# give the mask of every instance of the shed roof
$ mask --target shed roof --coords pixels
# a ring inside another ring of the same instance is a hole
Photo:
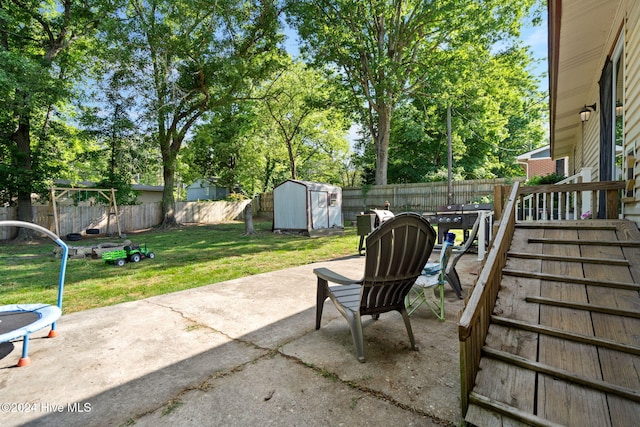
[[[306,187],[310,190],[321,191],[340,189],[340,187],[331,184],[314,182],[309,181],[289,179],[281,183],[274,188],[277,188],[288,182],[290,182],[302,185]]]

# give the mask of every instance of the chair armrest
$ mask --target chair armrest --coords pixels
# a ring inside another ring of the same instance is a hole
[[[332,283],[335,283],[343,285],[354,284],[358,284],[362,283],[362,279],[356,280],[348,278],[332,271],[326,268],[317,268],[313,270],[314,274],[320,278]]]
[[[454,245],[453,252],[454,256],[453,256],[448,268],[447,267],[447,272],[453,270],[459,260],[469,249],[476,238],[480,224],[481,217],[479,214],[475,222],[467,240],[463,246],[455,247]]]

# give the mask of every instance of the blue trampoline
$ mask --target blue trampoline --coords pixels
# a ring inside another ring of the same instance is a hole
[[[46,235],[62,248],[58,287],[57,305],[39,303],[23,304],[15,304],[0,306],[0,343],[23,338],[23,344],[22,355],[17,366],[27,366],[30,362],[28,355],[28,347],[30,334],[51,325],[48,337],[56,337],[56,322],[62,314],[62,301],[65,275],[68,256],[68,247],[56,234],[36,224],[19,221],[0,221],[0,227],[19,227],[32,229]]]

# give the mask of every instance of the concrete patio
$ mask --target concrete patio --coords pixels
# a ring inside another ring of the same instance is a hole
[[[325,306],[321,330],[314,330],[316,283],[313,268],[324,266],[356,279],[362,274],[364,257],[355,256],[240,279],[124,304],[63,315],[58,324],[59,337],[46,339],[47,329],[33,335],[30,347],[31,366],[16,369],[22,342],[0,344],[0,396],[2,425],[90,426],[123,425],[296,425],[303,426],[352,425],[404,425],[408,426],[457,425],[461,422],[457,321],[463,303],[449,287],[446,294],[447,320],[442,324],[423,306],[410,317],[420,352],[411,351],[400,313],[383,314],[379,321],[364,318],[366,364],[358,363],[348,325],[329,301]],[[457,265],[466,295],[480,265],[475,254],[466,254]]]

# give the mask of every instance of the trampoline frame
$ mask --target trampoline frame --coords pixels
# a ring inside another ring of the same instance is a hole
[[[40,232],[53,240],[56,244],[62,248],[61,261],[58,284],[57,305],[39,303],[33,304],[15,304],[0,306],[0,313],[13,312],[32,312],[38,315],[37,320],[21,327],[0,335],[0,343],[14,340],[23,336],[23,342],[22,355],[17,365],[19,367],[30,365],[30,359],[28,355],[29,341],[30,334],[51,325],[51,329],[48,335],[51,338],[57,336],[56,324],[62,313],[62,303],[65,277],[68,258],[68,246],[54,233],[47,229],[36,224],[22,221],[0,221],[0,227],[6,227],[27,228]]]

